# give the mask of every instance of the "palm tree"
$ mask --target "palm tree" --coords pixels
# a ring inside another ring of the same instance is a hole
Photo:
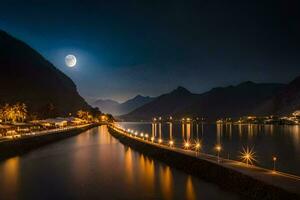
[[[27,112],[26,105],[23,103],[18,103],[14,105],[5,104],[5,106],[0,109],[0,119],[4,120],[5,122],[8,121],[16,122],[19,121],[23,121],[25,120],[27,116]]]
[[[90,114],[88,111],[79,110],[77,113],[77,116],[82,119],[87,120],[89,120],[90,116],[89,118]]]
[[[27,111],[26,106],[24,103],[18,103],[13,106],[13,107],[16,117],[16,121],[22,121],[22,122],[26,119],[27,115]]]

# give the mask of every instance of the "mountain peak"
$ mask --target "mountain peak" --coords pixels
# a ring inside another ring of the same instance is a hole
[[[137,95],[132,99],[136,99],[145,98],[147,98],[143,96],[139,94]]]
[[[176,89],[171,92],[172,93],[189,94],[191,94],[191,92],[185,88],[181,86],[178,86]]]
[[[250,81],[247,81],[243,82],[237,85],[238,86],[247,86],[254,85],[257,83]]]

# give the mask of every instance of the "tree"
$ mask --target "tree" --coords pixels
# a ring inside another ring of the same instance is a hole
[[[6,122],[6,121],[17,122],[23,122],[27,117],[27,109],[25,104],[23,103],[18,103],[14,105],[5,104],[5,106],[0,109],[0,118]]]
[[[77,116],[82,119],[86,120],[90,120],[91,116],[89,112],[87,111],[80,110],[77,112]]]
[[[13,111],[15,116],[15,120],[18,121],[22,121],[22,122],[26,119],[27,115],[27,109],[25,104],[23,103],[18,103],[14,105],[13,106]]]

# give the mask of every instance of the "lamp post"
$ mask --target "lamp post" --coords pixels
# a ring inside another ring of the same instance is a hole
[[[154,142],[154,137],[151,137],[151,142]]]
[[[221,145],[218,144],[218,146],[217,144],[215,148],[217,152],[217,156],[218,164],[220,160],[219,155],[222,148],[221,149]]]
[[[195,145],[196,156],[197,154],[198,156],[198,154],[200,150],[201,146],[200,142],[197,142]]]
[[[273,171],[276,171],[276,165],[277,157],[275,156],[274,155],[272,159],[273,161]]]
[[[161,144],[162,143],[162,139],[160,138],[159,137],[158,143]]]
[[[185,142],[184,144],[184,148],[187,149],[189,149],[190,145],[189,142]]]
[[[252,146],[252,148],[247,147],[243,147],[243,151],[241,153],[241,157],[242,161],[244,161],[245,162],[247,167],[249,166],[249,164],[253,165],[253,162],[256,161],[255,157],[255,153]]]

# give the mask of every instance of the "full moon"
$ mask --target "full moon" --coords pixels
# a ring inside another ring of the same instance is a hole
[[[70,54],[71,55],[67,55],[65,58],[65,62],[68,67],[74,67],[76,64],[77,60],[75,56]]]

